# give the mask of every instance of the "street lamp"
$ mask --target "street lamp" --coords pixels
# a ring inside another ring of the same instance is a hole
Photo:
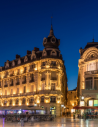
[[[84,96],[82,96],[81,99],[84,100]]]

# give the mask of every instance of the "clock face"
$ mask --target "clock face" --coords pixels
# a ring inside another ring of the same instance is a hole
[[[43,43],[46,44],[47,43],[47,39],[45,37]]]
[[[56,41],[55,37],[54,39],[53,37],[51,40],[52,43],[55,43]]]

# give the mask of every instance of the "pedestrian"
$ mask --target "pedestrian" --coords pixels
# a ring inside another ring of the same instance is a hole
[[[31,125],[35,124],[34,123],[34,117],[32,115],[31,120]]]
[[[24,126],[24,120],[25,119],[21,118],[21,126]]]

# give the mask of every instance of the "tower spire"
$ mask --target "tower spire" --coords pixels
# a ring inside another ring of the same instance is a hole
[[[50,32],[48,37],[54,36],[52,23],[52,18],[54,17],[51,17],[51,27]]]

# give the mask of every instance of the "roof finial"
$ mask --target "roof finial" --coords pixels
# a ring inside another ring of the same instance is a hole
[[[94,43],[94,34],[93,36],[93,39],[92,39]]]
[[[52,23],[52,19],[53,17],[51,15],[51,26],[50,33],[48,37],[53,36],[54,36]]]

